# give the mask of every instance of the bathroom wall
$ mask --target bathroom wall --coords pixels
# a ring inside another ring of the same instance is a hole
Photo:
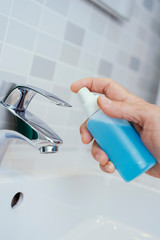
[[[38,151],[22,141],[14,142],[9,146],[8,151],[2,163],[3,166],[21,170],[28,173],[36,173],[47,172],[60,169],[62,170],[71,169],[76,170],[83,169],[87,170],[92,169],[98,169],[98,165],[92,158],[90,152],[90,146],[83,146],[80,140],[79,129],[80,125],[86,117],[76,96],[70,92],[70,84],[76,80],[85,77],[107,77],[112,78],[139,96],[153,103],[155,100],[160,74],[160,0],[134,0],[135,4],[130,21],[124,22],[115,19],[105,12],[97,7],[88,0],[0,0],[0,79],[10,81],[29,84],[40,87],[57,95],[68,102],[73,105],[72,109],[67,109],[55,106],[42,96],[36,96],[29,108],[29,109],[42,119],[58,133],[63,138],[64,143],[59,152],[60,153],[49,155],[40,155]]]

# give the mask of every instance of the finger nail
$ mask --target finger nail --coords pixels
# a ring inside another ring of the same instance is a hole
[[[114,169],[114,165],[111,163],[109,163],[104,166],[105,171],[110,172],[112,172]]]
[[[100,96],[101,105],[102,104],[106,104],[104,105],[109,104],[112,103],[110,102],[112,101],[104,96]]]

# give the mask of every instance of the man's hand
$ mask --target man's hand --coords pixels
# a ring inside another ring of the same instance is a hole
[[[74,82],[71,86],[71,90],[76,93],[83,87],[87,87],[90,91],[99,93],[104,94],[98,98],[97,102],[102,111],[107,115],[111,117],[125,119],[133,123],[134,127],[138,132],[144,144],[147,148],[157,160],[156,165],[146,172],[148,174],[152,176],[160,178],[160,107],[149,103],[140,98],[133,94],[128,91],[120,85],[111,79],[101,78],[87,78]],[[115,167],[111,161],[109,161],[108,157],[105,152],[101,149],[95,141],[93,141],[92,150],[92,154],[95,159],[100,163],[100,166],[103,171],[111,173],[115,171]],[[91,135],[86,126],[87,120],[81,125],[80,130],[82,141],[85,144],[89,144],[93,139],[92,135]]]

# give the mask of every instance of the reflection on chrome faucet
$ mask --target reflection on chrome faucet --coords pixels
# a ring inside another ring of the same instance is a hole
[[[3,146],[3,152],[4,150],[4,146],[8,145],[6,139],[18,138],[23,139],[30,143],[34,147],[40,150],[41,153],[52,153],[57,152],[58,148],[63,142],[61,138],[50,128],[43,122],[27,110],[27,108],[35,94],[40,94],[49,99],[58,106],[71,107],[70,105],[56,96],[45,91],[44,90],[27,85],[18,85],[13,83],[9,83],[4,81],[0,85],[0,145]]]

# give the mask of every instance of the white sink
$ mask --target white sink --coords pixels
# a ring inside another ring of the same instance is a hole
[[[144,186],[134,183],[125,183],[118,178],[106,174],[88,173],[56,173],[51,176],[35,177],[13,174],[1,170],[0,175],[0,239],[5,240],[9,240],[13,239],[20,240],[160,240],[160,229],[159,225],[160,219],[160,192]],[[23,193],[18,195],[17,202],[12,200],[13,196],[18,192]],[[11,202],[15,206],[11,207]]]

